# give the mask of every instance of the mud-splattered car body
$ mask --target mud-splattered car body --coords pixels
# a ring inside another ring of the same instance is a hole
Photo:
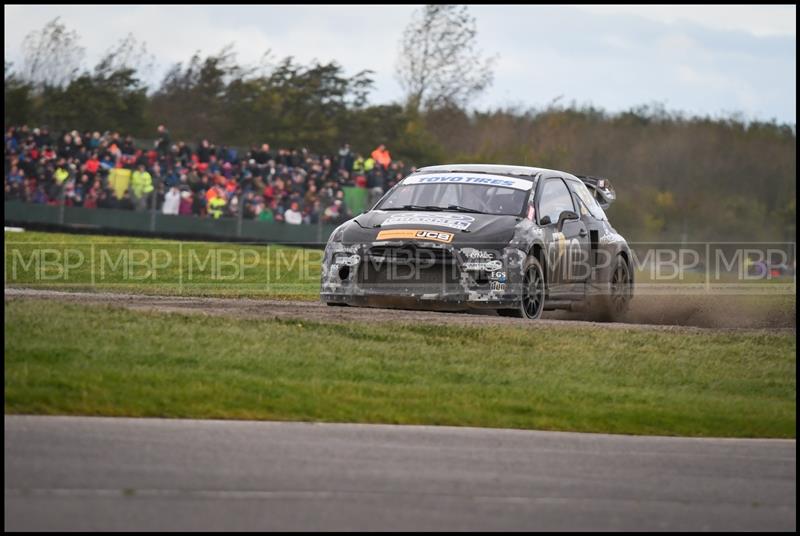
[[[632,274],[629,249],[625,239],[612,228],[603,210],[616,196],[608,181],[540,168],[496,165],[448,165],[422,168],[399,183],[370,210],[339,226],[332,234],[324,252],[320,299],[331,305],[389,306],[449,310],[488,308],[518,316],[537,318],[543,309],[584,309],[599,304],[609,310],[615,290],[615,270],[627,272],[622,285],[623,299],[615,312],[622,312],[632,296]],[[441,197],[438,189],[455,184],[460,191],[469,192],[475,207],[418,204],[394,206],[391,200],[413,195],[419,185],[438,185],[423,191],[432,198]],[[525,301],[532,291],[537,264],[542,270],[542,302],[536,311],[525,313]]]

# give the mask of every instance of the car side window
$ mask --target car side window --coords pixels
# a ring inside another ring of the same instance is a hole
[[[574,202],[578,207],[579,211],[579,215],[582,217],[587,215],[590,214],[590,213],[584,202],[575,194]]]
[[[543,186],[542,192],[539,204],[539,214],[540,222],[545,216],[549,216],[551,223],[557,222],[562,211],[575,211],[570,192],[562,180],[558,178],[547,179]]]

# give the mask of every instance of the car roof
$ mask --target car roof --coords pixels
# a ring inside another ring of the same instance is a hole
[[[552,173],[556,175],[571,177],[573,175],[561,171],[535,167],[497,164],[448,164],[446,165],[427,166],[419,169],[414,173],[443,172],[464,172],[487,173],[512,176],[532,179],[542,173]]]

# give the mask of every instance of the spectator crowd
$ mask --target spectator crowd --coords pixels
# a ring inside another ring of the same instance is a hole
[[[267,142],[244,150],[203,140],[192,147],[183,141],[173,141],[166,127],[159,125],[156,138],[150,147],[141,147],[131,136],[113,132],[65,132],[55,135],[44,128],[12,126],[5,131],[5,200],[96,209],[157,210],[165,214],[215,218],[236,217],[293,224],[340,223],[351,217],[353,211],[346,198],[362,200],[368,206],[411,171],[402,161],[393,160],[388,149],[382,144],[365,156],[355,152],[346,143],[333,155],[311,153],[307,149],[285,148],[273,150]],[[354,191],[363,195],[348,196]]]

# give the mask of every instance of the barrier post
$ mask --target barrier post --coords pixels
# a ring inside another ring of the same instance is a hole
[[[239,195],[238,211],[237,218],[237,225],[236,236],[240,238],[242,235],[242,227],[244,207],[244,192],[242,188]]]
[[[154,187],[151,193],[151,210],[150,227],[150,231],[154,232],[156,228],[156,224],[157,212],[156,208],[157,204],[157,188]]]
[[[65,216],[66,184],[69,179],[65,179],[60,186],[60,192],[59,215],[59,224],[63,225],[65,221]]]

